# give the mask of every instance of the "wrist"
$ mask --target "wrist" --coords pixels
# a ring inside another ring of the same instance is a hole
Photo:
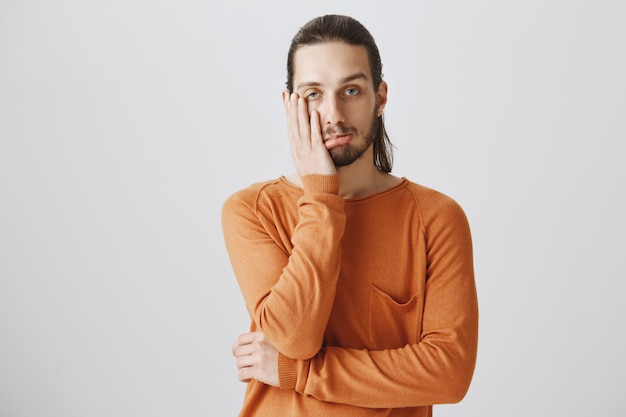
[[[278,355],[278,365],[279,387],[282,389],[295,389],[296,385],[297,379],[298,360],[289,358],[279,352]]]
[[[309,174],[301,177],[303,187],[305,191],[319,192],[333,194],[338,194],[339,192],[340,184],[338,175]]]

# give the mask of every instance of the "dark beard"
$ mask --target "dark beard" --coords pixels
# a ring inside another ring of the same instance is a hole
[[[374,136],[379,129],[380,121],[375,112],[370,128],[365,134],[365,142],[359,145],[345,144],[332,149],[329,151],[335,167],[342,167],[347,166],[359,159],[372,144],[374,141]],[[340,133],[343,134],[350,133],[351,129],[340,129]]]

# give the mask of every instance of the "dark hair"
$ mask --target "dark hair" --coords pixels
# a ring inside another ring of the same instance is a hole
[[[369,31],[359,22],[352,17],[337,15],[325,15],[313,19],[304,25],[293,38],[289,49],[287,61],[287,77],[286,88],[291,93],[293,89],[294,63],[295,52],[302,46],[335,41],[346,43],[350,45],[363,46],[367,52],[373,80],[374,91],[378,89],[382,80],[382,63],[377,45]],[[393,159],[392,146],[384,126],[382,113],[375,125],[377,131],[373,132],[374,162],[378,169],[384,172],[391,172]]]

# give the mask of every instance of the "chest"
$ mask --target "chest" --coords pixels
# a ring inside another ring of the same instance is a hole
[[[334,303],[326,334],[326,343],[359,348],[390,348],[418,341],[420,332],[427,263],[427,247],[420,216],[416,210],[406,207],[402,210],[391,206],[388,210],[359,210],[352,208],[346,209],[347,221],[341,247],[341,269]]]

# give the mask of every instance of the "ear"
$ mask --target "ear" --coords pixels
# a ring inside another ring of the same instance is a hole
[[[380,117],[382,114],[387,101],[388,87],[387,83],[385,81],[381,81],[379,85],[378,90],[376,93],[376,100],[377,106],[376,111],[377,117]]]
[[[282,92],[282,98],[284,105],[285,109],[287,109],[290,97],[291,94],[285,88]]]

